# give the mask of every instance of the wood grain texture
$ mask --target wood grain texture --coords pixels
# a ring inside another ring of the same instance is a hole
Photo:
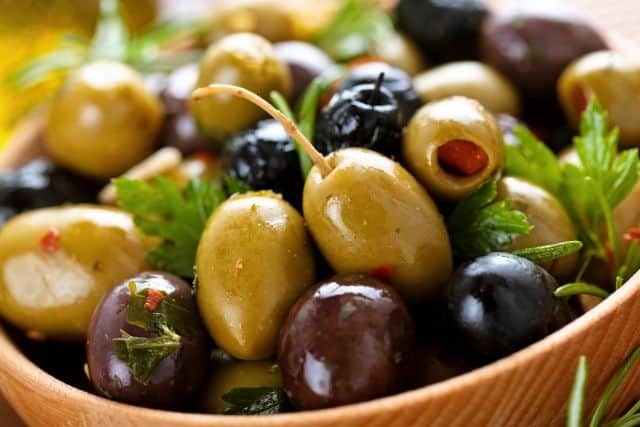
[[[608,381],[631,351],[640,344],[640,274],[636,274],[621,290],[596,308],[560,331],[524,350],[498,362],[448,381],[414,391],[357,405],[321,411],[256,418],[183,414],[151,410],[115,403],[81,391],[48,376],[23,356],[0,328],[0,390],[30,426],[137,426],[141,425],[191,427],[209,426],[234,427],[316,426],[337,427],[474,426],[559,426],[564,424],[564,410],[579,355],[587,355],[590,367],[588,408],[592,408]],[[640,46],[640,28],[635,21],[640,8],[639,0],[565,0],[563,4],[583,6],[585,14],[594,18],[595,24],[607,31],[618,46],[630,44],[625,40],[632,39]],[[11,145],[0,157],[0,169],[19,164],[41,152],[38,136],[41,128],[37,120],[25,125]],[[614,400],[610,413],[618,413],[632,401],[640,397],[640,369],[636,369],[623,385]],[[5,415],[6,410],[0,399],[0,427],[15,427],[13,415]],[[512,0],[494,0],[502,6]]]

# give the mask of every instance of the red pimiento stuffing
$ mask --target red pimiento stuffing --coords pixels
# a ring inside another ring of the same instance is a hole
[[[484,150],[476,144],[470,141],[456,139],[449,141],[438,148],[438,161],[443,169],[454,174],[466,176],[470,176],[476,174],[486,167],[489,161],[488,156]]]
[[[59,249],[60,245],[60,233],[56,228],[52,227],[47,230],[40,240],[40,248],[43,252],[48,253],[55,253]]]
[[[205,151],[198,151],[192,155],[192,158],[203,162],[209,162],[214,160],[214,156],[210,153]]]
[[[640,228],[635,227],[631,227],[633,228],[628,229],[626,233],[623,236],[624,240],[637,243],[640,242]]]
[[[389,265],[381,265],[369,271],[370,276],[386,282],[391,282],[393,274],[393,266]]]
[[[146,299],[144,305],[144,309],[150,312],[154,312],[162,301],[165,296],[161,291],[150,289],[147,291]]]

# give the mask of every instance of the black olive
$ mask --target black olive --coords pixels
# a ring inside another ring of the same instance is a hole
[[[356,147],[364,147],[391,156],[398,156],[401,146],[402,117],[395,98],[390,91],[383,87],[372,84],[363,84],[335,93],[328,104],[321,112],[319,116],[314,142],[315,147],[325,155],[343,148]]]
[[[422,49],[428,60],[440,62],[470,59],[478,59],[478,43],[481,29],[483,22],[489,13],[484,0],[400,0],[396,9],[399,28],[413,39]]]
[[[490,359],[495,359],[512,353],[550,334],[570,321],[569,309],[565,301],[555,297],[553,293],[557,286],[555,279],[545,270],[529,260],[506,253],[491,253],[463,265],[454,273],[446,290],[447,302],[450,316],[456,329],[461,333],[467,345],[481,356]]]
[[[302,198],[303,182],[300,164],[295,145],[288,136],[280,124],[273,119],[259,121],[255,127],[239,133],[232,137],[227,146],[227,156],[226,173],[230,176],[246,183],[254,190],[264,190],[269,189],[280,194],[294,206],[300,207]]]
[[[39,208],[60,205],[66,203],[72,203],[95,202],[99,184],[56,166],[51,160],[43,158],[33,160],[20,168],[5,172],[0,177],[0,225],[11,217],[22,212]]]
[[[372,83],[376,83],[380,75],[384,73],[384,78],[381,85],[394,95],[402,114],[402,121],[403,127],[412,118],[414,114],[423,104],[419,95],[414,88],[412,79],[405,71],[382,62],[370,62],[358,66],[354,68],[346,75],[342,81],[340,89],[347,89],[361,84]]]

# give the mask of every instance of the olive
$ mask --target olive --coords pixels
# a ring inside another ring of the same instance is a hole
[[[402,116],[395,98],[389,90],[382,86],[371,84],[361,84],[335,93],[326,107],[322,109],[318,118],[314,141],[314,145],[322,154],[328,154],[343,148],[356,147],[362,147],[377,151],[389,156],[398,156],[401,146]]]
[[[478,57],[478,41],[482,24],[489,13],[484,0],[400,0],[396,8],[399,28],[410,36],[422,49],[427,58],[439,62],[468,59],[474,59]]]
[[[401,121],[402,127],[406,124],[414,114],[423,104],[417,92],[415,91],[411,77],[404,71],[400,69],[381,62],[368,62],[354,67],[343,79],[341,85],[341,89],[348,89],[363,84],[375,84],[383,74],[382,86],[391,92],[395,98],[402,114]]]
[[[238,85],[265,97],[272,91],[278,91],[288,96],[291,90],[291,76],[288,69],[278,58],[271,44],[263,38],[254,34],[240,33],[224,37],[208,49],[201,60],[197,86],[202,87],[214,83],[222,83]],[[239,99],[232,97],[221,95],[198,101],[191,101],[190,105],[191,111],[199,124],[207,132],[213,136],[218,137],[234,133],[247,127],[261,119],[264,115],[260,109]]]
[[[520,236],[506,249],[511,250],[528,248],[567,241],[577,240],[577,233],[567,212],[559,200],[548,192],[540,187],[518,178],[512,177],[505,177],[498,182],[498,200],[510,199],[514,209],[519,210],[525,214],[533,229],[528,235]],[[569,280],[576,267],[579,255],[575,253],[554,261],[543,263],[542,266],[560,281]]]
[[[0,269],[3,273],[0,277],[0,314],[9,322],[23,330],[55,339],[75,340],[85,338],[92,312],[102,297],[118,282],[147,268],[146,254],[149,244],[137,231],[131,218],[118,210],[88,205],[72,206],[41,209],[18,215],[5,224],[0,231]]]
[[[175,147],[185,155],[189,155],[198,152],[211,150],[212,142],[200,130],[188,107],[188,101],[197,81],[199,70],[198,64],[193,63],[177,68],[168,75],[166,85],[161,94],[161,99],[165,107],[165,121],[161,135],[162,145]]]
[[[288,201],[295,206],[299,207],[302,199],[303,181],[300,163],[295,144],[289,137],[280,124],[272,119],[267,119],[260,122],[253,128],[235,135],[227,145],[227,164],[226,171],[228,175],[244,182],[251,188],[255,190],[272,190],[283,195],[284,199]]]
[[[506,114],[498,114],[496,117],[497,121],[502,132],[503,138],[505,145],[512,145],[516,146],[519,145],[519,140],[515,133],[515,129],[519,126],[526,127],[525,124],[520,121],[516,118],[510,115]]]
[[[176,183],[181,188],[186,188],[189,183],[193,179],[199,179],[205,181],[213,181],[219,179],[222,174],[222,167],[220,158],[209,153],[199,152],[185,159],[175,168],[164,175]]]
[[[416,369],[414,380],[416,387],[421,387],[443,381],[463,374],[470,371],[472,367],[469,363],[446,350],[436,345],[431,344],[429,345],[421,345],[417,348],[415,357]]]
[[[278,333],[288,310],[298,297],[315,280],[315,270],[312,246],[305,229],[303,217],[279,196],[270,192],[252,192],[232,197],[221,205],[209,219],[197,250],[196,264],[198,275],[197,301],[205,324],[216,343],[224,350],[236,358],[248,360],[264,359],[275,353]]]
[[[476,101],[468,98],[456,96],[429,103],[417,112],[405,130],[403,144],[403,157],[408,167],[422,182],[430,193],[444,200],[455,201],[474,191],[490,178],[500,172],[504,159],[504,143],[501,131],[494,116]]]
[[[427,68],[426,63],[420,50],[414,42],[404,34],[394,32],[391,36],[382,38],[376,42],[373,51],[374,56],[391,65],[402,70],[412,77]]]
[[[191,286],[178,277],[162,272],[146,272],[126,280],[111,290],[98,305],[92,317],[87,342],[87,357],[90,380],[97,391],[112,399],[138,405],[165,408],[175,408],[188,402],[192,395],[199,390],[203,382],[208,363],[208,337],[199,321],[196,305]],[[138,377],[137,371],[132,367],[133,363],[148,364],[150,354],[138,353],[139,361],[123,360],[114,340],[129,336],[139,338],[157,338],[159,334],[137,324],[130,323],[128,316],[131,311],[131,290],[145,298],[143,310],[152,314],[160,313],[160,303],[165,299],[192,316],[188,321],[184,320],[186,315],[180,311],[181,320],[186,324],[166,326],[175,328],[171,333],[176,334],[177,348],[151,366],[147,381]]]
[[[146,157],[152,150],[162,123],[162,107],[158,99],[147,91],[139,74],[127,66],[116,62],[100,61],[85,65],[74,73],[58,93],[51,103],[45,129],[45,146],[52,158],[58,163],[81,174],[94,178],[105,179],[120,175]]]
[[[60,205],[66,203],[72,203],[91,202],[95,201],[98,187],[95,183],[57,166],[47,158],[38,158],[17,169],[7,171],[0,175],[0,226],[11,217],[22,212],[39,208]]]
[[[453,275],[446,290],[447,304],[452,322],[465,339],[467,345],[478,354],[490,359],[498,358],[514,352],[542,338],[560,328],[570,320],[568,316],[569,310],[565,301],[555,297],[553,293],[557,286],[555,279],[541,267],[526,259],[507,253],[492,253],[461,265]]]
[[[547,100],[554,98],[556,82],[563,70],[574,60],[587,53],[607,48],[605,42],[595,29],[578,17],[562,12],[543,12],[525,10],[502,15],[493,16],[485,24],[482,31],[482,48],[486,62],[501,71],[509,78],[530,98]]]
[[[411,302],[419,302],[435,294],[445,285],[452,270],[452,260],[449,239],[441,216],[431,198],[413,177],[399,164],[373,151],[357,148],[339,150],[327,157],[327,162],[333,169],[324,177],[316,165],[307,177],[303,194],[303,208],[306,221],[321,252],[335,271],[341,273],[363,273],[382,266],[388,266],[392,271],[392,282],[401,294]]]
[[[288,41],[274,44],[275,51],[280,61],[287,65],[291,74],[293,83],[292,100],[298,100],[313,80],[317,77],[333,68],[335,64],[331,58],[319,48],[309,43],[298,41]]]
[[[514,87],[501,73],[489,66],[479,62],[469,61],[463,61],[446,64],[424,72],[414,78],[414,87],[424,102],[428,102],[457,95],[475,99],[486,108],[494,113],[504,113],[518,116],[520,109],[520,102],[518,93]]]
[[[210,377],[202,398],[201,407],[207,413],[212,413],[223,414],[231,405],[222,399],[222,396],[234,389],[241,388],[246,388],[265,387],[269,388],[282,387],[282,379],[278,365],[270,361],[236,361],[216,366]]]
[[[563,72],[558,84],[558,90],[561,103],[570,122],[577,126],[582,112],[588,103],[590,96],[595,95],[610,118],[612,125],[619,128],[620,141],[623,146],[640,146],[640,124],[637,120],[637,116],[640,112],[640,62],[619,52],[609,51],[601,51],[584,56],[576,61]]]
[[[299,299],[291,310],[283,327],[278,352],[278,360],[281,368],[285,390],[293,405],[300,409],[318,409],[363,401],[392,394],[402,388],[414,344],[414,334],[412,321],[408,311],[401,298],[392,288],[381,281],[365,275],[340,275],[324,281],[310,289]]]

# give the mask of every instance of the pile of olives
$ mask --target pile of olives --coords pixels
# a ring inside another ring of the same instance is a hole
[[[295,410],[319,409],[374,399],[452,377],[518,351],[569,323],[581,310],[553,293],[575,271],[579,254],[540,264],[512,254],[513,250],[576,240],[576,228],[559,199],[535,184],[503,174],[506,146],[513,142],[513,124],[530,124],[554,150],[562,149],[573,134],[589,97],[595,93],[627,146],[640,146],[640,63],[610,49],[591,25],[566,12],[490,12],[482,0],[400,0],[393,11],[398,25],[392,38],[372,45],[367,55],[341,65],[318,47],[299,20],[304,13],[286,7],[244,6],[244,10],[222,9],[200,60],[167,72],[152,91],[148,76],[114,60],[94,60],[73,71],[47,108],[43,138],[48,156],[0,174],[0,317],[28,339],[27,353],[42,352],[59,341],[83,356],[60,359],[82,378],[78,359],[86,360],[86,377],[76,384],[112,399],[136,405],[177,410],[244,414],[232,396],[244,390],[279,390],[283,406]],[[160,240],[120,207],[97,204],[99,189],[121,175],[148,181],[159,176],[183,190],[195,178],[210,182],[233,178],[251,189],[227,198],[210,215],[193,251],[194,280],[162,270],[148,254]],[[507,200],[527,217],[533,231],[497,250],[473,259],[460,259],[453,252],[445,219],[458,203],[492,180],[497,183],[497,200]],[[266,101],[275,91],[296,107],[316,82],[338,70],[339,77],[324,89],[307,133]],[[164,146],[177,149],[177,163],[159,164],[148,157]],[[615,212],[621,230],[631,220]]]

